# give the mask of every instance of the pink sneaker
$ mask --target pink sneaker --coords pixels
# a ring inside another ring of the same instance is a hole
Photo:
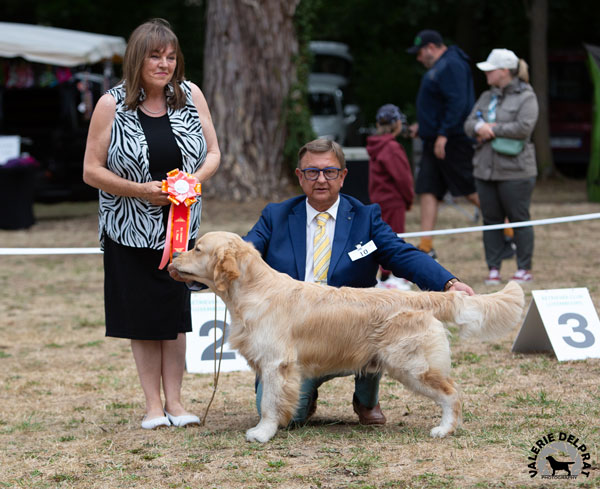
[[[511,280],[521,283],[531,282],[533,279],[533,277],[530,271],[522,269],[519,269],[513,276]]]
[[[411,282],[407,281],[407,280],[390,275],[389,278],[384,281],[378,281],[376,287],[379,288],[391,289],[402,290],[411,290]]]
[[[489,271],[488,277],[485,279],[484,283],[487,285],[496,285],[501,283],[501,280],[499,270],[496,268],[491,268]]]

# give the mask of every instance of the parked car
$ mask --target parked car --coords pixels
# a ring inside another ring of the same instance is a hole
[[[311,83],[308,90],[309,94],[309,99],[308,103],[311,114],[311,125],[317,136],[333,140],[342,145],[346,144],[348,126],[353,123],[356,119],[360,110],[357,105],[343,105],[343,94],[340,88],[327,84],[323,84]]]
[[[353,59],[348,45],[339,42],[329,41],[310,41],[310,47],[313,57],[313,61],[309,78],[309,107],[312,113],[312,126],[318,136],[333,139],[344,145],[363,145],[364,136],[360,132],[362,121],[359,107],[351,102],[352,98],[352,67]]]

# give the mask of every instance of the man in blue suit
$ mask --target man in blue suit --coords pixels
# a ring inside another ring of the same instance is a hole
[[[381,218],[379,205],[365,205],[356,199],[340,193],[347,171],[343,152],[339,144],[328,140],[318,139],[303,146],[299,152],[298,165],[295,171],[305,195],[295,197],[280,203],[266,205],[258,221],[244,238],[253,244],[271,267],[298,280],[315,282],[320,281],[332,286],[373,287],[377,284],[376,276],[380,265],[398,277],[403,277],[415,283],[422,289],[438,291],[455,290],[475,294],[469,286],[461,282],[429,256],[398,237]],[[386,419],[381,410],[378,400],[380,374],[360,374],[355,376],[355,388],[353,406],[361,424],[385,424]],[[315,412],[319,385],[335,376],[350,375],[349,371],[323,378],[303,379],[300,399],[292,422],[303,423]],[[319,263],[315,274],[314,248],[320,248],[314,236],[319,231],[318,216],[327,214],[324,225],[328,240],[329,257],[326,275],[318,276],[321,268]],[[257,387],[257,406],[259,413],[263,386],[258,378]]]

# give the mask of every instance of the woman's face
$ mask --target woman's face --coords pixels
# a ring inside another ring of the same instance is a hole
[[[141,82],[143,87],[147,90],[153,88],[163,89],[172,78],[176,67],[176,53],[175,49],[171,44],[160,50],[156,50],[149,52],[143,63],[141,71]]]
[[[485,73],[488,85],[502,88],[504,86],[510,82],[511,77],[508,69],[494,69],[496,70],[486,71]]]

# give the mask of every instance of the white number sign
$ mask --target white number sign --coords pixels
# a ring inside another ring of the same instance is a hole
[[[213,292],[191,293],[192,332],[187,334],[186,367],[189,373],[214,373],[215,363],[221,358],[221,371],[226,372],[230,371],[251,370],[244,359],[236,350],[231,350],[227,342],[230,327],[229,318],[225,319],[225,305]],[[223,342],[224,335],[225,343],[221,357],[221,346]],[[216,298],[216,317],[215,314],[215,296]]]
[[[520,331],[511,349],[516,352],[554,351],[559,361],[574,360],[579,360],[587,358],[600,358],[600,322],[587,288],[573,288],[569,289],[536,290],[532,292],[533,299]]]

